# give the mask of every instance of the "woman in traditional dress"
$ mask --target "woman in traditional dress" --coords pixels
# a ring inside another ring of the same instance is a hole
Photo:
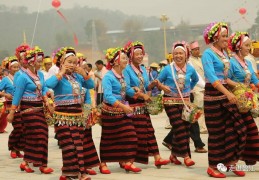
[[[1,97],[5,97],[6,101],[6,108],[5,106],[6,112],[0,116],[2,117],[6,117],[7,116],[12,104],[12,100],[14,91],[14,86],[13,82],[15,73],[19,70],[19,65],[18,60],[16,56],[12,56],[8,58],[8,62],[6,65],[6,69],[10,70],[9,71],[9,73],[0,83],[0,95]],[[23,128],[21,120],[20,113],[17,111],[14,116],[14,120],[12,122],[13,129],[9,136],[8,147],[11,152],[10,154],[11,158],[23,158],[23,156],[20,152],[21,150],[22,152],[24,147]]]
[[[129,59],[129,65],[127,65],[123,73],[127,83],[132,89],[136,91],[136,93],[131,95],[126,95],[126,101],[128,101],[134,112],[131,118],[137,134],[138,142],[137,154],[136,155],[135,162],[143,163],[144,164],[148,164],[148,157],[153,156],[155,160],[155,164],[159,169],[162,165],[166,165],[171,161],[162,159],[160,155],[156,139],[155,134],[154,128],[153,128],[149,113],[147,111],[145,102],[151,101],[150,97],[147,91],[151,91],[148,89],[149,81],[148,75],[146,71],[145,67],[141,66],[145,53],[144,46],[141,42],[137,41],[135,42],[130,42],[125,45],[125,50]]]
[[[180,166],[181,162],[176,157],[180,157],[184,158],[184,162],[186,166],[191,166],[196,163],[191,159],[190,145],[190,130],[191,124],[187,121],[182,119],[182,113],[184,105],[183,100],[184,98],[185,103],[190,102],[190,93],[199,80],[198,76],[195,70],[191,65],[187,63],[189,56],[189,51],[188,46],[183,40],[182,42],[178,41],[179,42],[175,42],[172,48],[173,58],[173,63],[165,67],[159,75],[158,79],[152,82],[151,84],[156,83],[159,88],[165,91],[164,98],[164,104],[165,110],[172,126],[172,146],[170,159],[171,163],[174,163]],[[181,95],[183,98],[182,100]]]
[[[132,119],[126,114],[132,114],[133,110],[126,102],[125,99],[126,94],[135,94],[135,91],[128,86],[126,84],[122,71],[126,67],[127,63],[127,57],[124,51],[120,48],[109,48],[106,53],[106,58],[108,62],[107,69],[110,70],[104,77],[102,83],[104,91],[104,100],[102,110],[102,132],[100,146],[100,152],[101,164],[100,169],[101,173],[105,174],[109,174],[111,173],[106,164],[108,162],[119,162],[121,167],[125,169],[127,173],[130,171],[135,172],[139,172],[142,170],[136,167],[133,163],[135,161],[137,146],[137,137]]]
[[[227,177],[216,168],[219,163],[223,163],[223,166],[232,167],[232,172],[239,176],[245,176],[244,172],[235,169],[235,165],[240,158],[245,147],[246,135],[246,128],[243,119],[239,113],[236,105],[237,99],[234,94],[229,91],[227,85],[229,66],[229,59],[224,49],[226,49],[228,45],[228,27],[226,23],[218,22],[220,23],[213,23],[209,24],[204,31],[204,38],[206,43],[211,46],[203,52],[202,61],[206,81],[204,97],[204,106],[205,120],[208,131],[208,154],[209,166],[207,170],[208,175],[217,178],[222,178]]]
[[[60,64],[60,69],[59,73],[51,77],[46,81],[46,85],[54,91],[55,105],[55,109],[53,114],[53,118],[56,135],[59,145],[62,150],[62,157],[63,163],[62,172],[62,176],[60,176],[60,180],[65,180],[71,178],[78,178],[81,180],[90,180],[91,178],[86,176],[86,169],[99,165],[99,160],[89,166],[87,164],[88,160],[86,158],[90,158],[84,154],[89,149],[86,149],[85,138],[88,138],[85,133],[86,123],[83,115],[82,108],[83,98],[82,100],[81,93],[82,87],[89,89],[94,87],[93,81],[90,77],[86,75],[85,71],[81,68],[76,66],[78,60],[74,48],[70,47],[64,47],[60,51],[56,53],[62,56],[59,61],[56,62]],[[95,152],[91,158],[98,159],[97,154],[96,156]]]
[[[20,169],[25,172],[30,173],[34,172],[34,170],[30,168],[28,163],[33,163],[33,166],[38,167],[42,173],[47,174],[53,172],[53,169],[47,167],[48,149],[48,126],[44,114],[43,105],[46,101],[45,106],[48,107],[46,100],[46,96],[48,93],[48,88],[45,86],[43,74],[39,71],[44,55],[42,50],[37,47],[33,49],[26,51],[26,58],[24,63],[27,63],[28,67],[26,71],[19,76],[15,84],[15,90],[13,98],[12,105],[8,118],[10,123],[14,118],[15,111],[17,110],[19,105],[20,105],[21,114],[24,125],[25,146],[24,149],[24,161],[20,165]]]
[[[240,83],[248,87],[252,84],[256,85],[257,88],[259,88],[259,81],[253,69],[251,61],[244,59],[249,54],[251,46],[251,40],[247,32],[235,32],[231,37],[229,43],[230,47],[234,54],[230,60],[230,65],[229,78],[235,82],[229,85],[234,88],[240,85]],[[247,135],[245,149],[242,155],[241,159],[245,161],[247,165],[252,165],[256,164],[256,161],[259,161],[259,135],[257,126],[252,116],[250,111],[242,113],[241,114],[247,129]]]

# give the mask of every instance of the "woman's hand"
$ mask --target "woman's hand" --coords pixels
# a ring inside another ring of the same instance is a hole
[[[7,116],[7,118],[6,118],[9,123],[13,123],[12,122],[14,118],[14,113],[15,113],[12,109]]]
[[[67,65],[62,65],[61,69],[59,73],[62,77],[64,74],[66,74],[67,70],[71,69],[71,66]]]
[[[121,107],[125,113],[126,114],[132,114],[133,112],[133,108],[129,107],[131,106],[125,105],[123,104]]]
[[[7,94],[6,92],[5,97],[6,99],[11,100],[13,99],[11,98],[13,98],[11,94]]]
[[[133,87],[133,90],[136,92],[140,92],[140,91],[139,87]]]
[[[161,90],[162,90],[167,94],[169,94],[171,91],[170,87],[165,85],[161,85],[160,88],[161,86]]]
[[[152,101],[150,96],[146,94],[142,94],[142,96],[141,97],[145,100],[143,101],[150,102]]]
[[[85,78],[87,76],[86,71],[82,68],[80,67],[76,67],[74,72],[79,74],[83,76]]]
[[[237,98],[236,97],[233,93],[229,93],[227,96],[227,97],[231,104],[236,104],[237,102]]]

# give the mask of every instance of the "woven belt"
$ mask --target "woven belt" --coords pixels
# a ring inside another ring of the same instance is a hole
[[[122,108],[114,107],[110,106],[105,103],[102,103],[102,112],[103,112],[112,116],[121,115],[125,114]]]
[[[29,108],[24,110],[19,113],[21,114],[32,113],[41,111],[42,109],[43,111],[43,107],[31,107],[33,108]]]
[[[183,102],[181,98],[169,97],[163,97],[163,104],[166,105],[172,105],[179,104],[183,104]],[[185,102],[190,102],[190,99],[188,98],[183,98]]]
[[[213,101],[226,99],[228,97],[226,95],[214,96],[209,96],[205,95],[204,97],[204,101]]]

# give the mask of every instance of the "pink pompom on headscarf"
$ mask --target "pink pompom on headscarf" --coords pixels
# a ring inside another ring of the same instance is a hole
[[[209,44],[210,43],[210,39],[209,39],[208,35],[210,31],[215,24],[217,24],[217,22],[213,22],[211,23],[204,29],[203,36],[206,44]]]

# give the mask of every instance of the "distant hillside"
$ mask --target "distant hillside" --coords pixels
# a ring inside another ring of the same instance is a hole
[[[123,29],[123,25],[126,20],[132,18],[138,19],[142,24],[142,28],[160,27],[161,23],[158,17],[130,16],[123,14],[122,12],[116,11],[101,10],[96,8],[91,8],[87,7],[76,7],[72,9],[66,9],[68,10],[61,9],[62,13],[66,16],[73,30],[77,34],[79,41],[79,45],[85,44],[87,39],[86,32],[85,28],[88,21],[92,19],[101,20],[106,26],[108,31],[113,30]],[[23,32],[26,32],[27,42],[30,44],[35,23],[36,13],[28,13],[26,7],[20,7],[9,9],[3,5],[0,5],[0,23],[1,21],[0,32],[1,36],[0,40],[0,57],[2,58],[8,53],[11,55],[16,47],[23,42]],[[34,41],[33,45],[39,45],[48,54],[58,47],[59,41],[65,38],[65,44],[74,46],[72,39],[72,31],[56,12],[54,9],[52,10],[44,11],[39,14],[38,24]]]

